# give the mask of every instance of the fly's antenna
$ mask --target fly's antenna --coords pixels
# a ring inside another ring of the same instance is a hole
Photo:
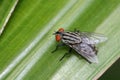
[[[54,31],[53,35],[57,34],[56,33],[56,31]]]

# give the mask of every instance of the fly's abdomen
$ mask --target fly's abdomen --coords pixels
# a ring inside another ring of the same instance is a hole
[[[64,32],[62,35],[62,42],[66,44],[74,44],[82,42],[81,41],[81,39],[79,35],[73,32]]]

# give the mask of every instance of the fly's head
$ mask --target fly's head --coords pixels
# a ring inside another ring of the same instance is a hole
[[[63,27],[62,29],[61,27],[57,32],[53,33],[55,34],[56,41],[59,42],[62,38],[62,34],[64,31]]]

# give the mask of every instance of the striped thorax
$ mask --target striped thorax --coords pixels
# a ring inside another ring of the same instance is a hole
[[[80,37],[77,33],[71,32],[63,32],[62,35],[62,39],[61,39],[63,43],[68,44],[73,44],[80,43],[81,42],[81,38]]]
[[[61,41],[66,44],[74,44],[82,42],[81,41],[80,35],[78,33],[72,32],[64,32],[64,29],[60,28],[55,34],[56,34],[56,41]]]

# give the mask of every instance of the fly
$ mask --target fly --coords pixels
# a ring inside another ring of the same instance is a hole
[[[63,27],[62,29],[61,27],[57,32],[53,33],[55,34],[56,41],[59,42],[63,42],[57,45],[55,50],[51,52],[55,52],[59,47],[64,45],[64,44],[70,47],[70,49],[67,54],[66,52],[64,55],[60,60],[61,61],[69,52],[70,54],[73,48],[78,54],[79,54],[87,60],[88,62],[93,63],[98,63],[97,52],[98,52],[96,46],[96,44],[106,41],[108,39],[103,35],[95,33],[84,32],[80,32],[77,30],[73,31],[75,32],[64,31]]]

